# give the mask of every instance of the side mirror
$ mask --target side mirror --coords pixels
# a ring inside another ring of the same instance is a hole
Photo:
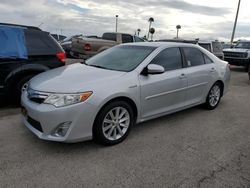
[[[142,72],[143,75],[154,74],[161,74],[165,72],[165,70],[163,66],[155,64],[149,64],[147,67],[146,66]]]

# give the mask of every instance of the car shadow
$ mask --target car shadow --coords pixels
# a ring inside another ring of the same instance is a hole
[[[236,72],[241,72],[246,73],[245,68],[242,66],[236,66],[230,65],[230,70]]]

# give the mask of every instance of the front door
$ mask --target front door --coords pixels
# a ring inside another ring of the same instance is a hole
[[[183,68],[181,53],[179,48],[166,48],[157,55],[151,62],[151,64],[155,64],[163,66],[165,68],[165,72],[161,74],[155,75],[149,75],[145,76],[143,75],[139,75],[140,86],[141,90],[141,106],[142,118],[146,118],[175,110],[184,106],[185,106],[186,93],[187,85],[187,79],[185,71]]]

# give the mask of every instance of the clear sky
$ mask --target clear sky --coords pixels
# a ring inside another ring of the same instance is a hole
[[[0,0],[0,18],[1,22],[6,22],[38,26],[41,24],[41,29],[54,33],[61,33],[67,36],[80,33],[86,35],[101,35],[103,32],[115,30],[115,14],[119,15],[118,31],[133,34],[139,27],[141,30],[141,36],[146,34],[148,29],[148,18],[153,17],[155,21],[152,25],[156,30],[155,39],[172,38],[176,35],[176,25],[179,24],[183,27],[180,31],[180,37],[187,38],[216,39],[225,40],[229,40],[231,36],[238,0]],[[235,38],[241,38],[250,39],[250,0],[242,0],[241,4],[236,33]]]

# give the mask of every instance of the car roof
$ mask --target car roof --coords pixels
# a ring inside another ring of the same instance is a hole
[[[177,42],[138,42],[136,43],[127,43],[122,45],[126,45],[139,46],[157,47],[155,48],[162,47],[178,47],[182,46],[187,47],[196,47],[199,45],[187,43]]]
[[[41,31],[41,29],[37,27],[33,26],[21,25],[17,24],[5,23],[0,23],[0,27],[2,25],[3,26],[18,27],[23,27],[24,28],[37,30]]]

